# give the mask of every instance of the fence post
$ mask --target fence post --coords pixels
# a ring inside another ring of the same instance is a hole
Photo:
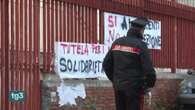
[[[174,42],[173,40],[174,45],[173,50],[174,50],[173,55],[173,65],[171,69],[172,74],[173,73],[176,73],[177,65],[177,17],[174,17],[174,37],[173,35],[174,38]]]
[[[9,95],[9,0],[4,0],[4,12],[5,10],[4,14],[3,18],[4,16],[4,22],[5,24],[4,26],[5,30],[4,28],[5,33],[3,37],[5,37],[5,106],[6,110],[9,110],[8,93]]]

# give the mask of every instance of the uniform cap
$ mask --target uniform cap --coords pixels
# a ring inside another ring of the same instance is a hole
[[[145,28],[145,27],[149,22],[150,21],[146,18],[142,17],[139,17],[134,20],[130,22],[132,27],[134,27]]]

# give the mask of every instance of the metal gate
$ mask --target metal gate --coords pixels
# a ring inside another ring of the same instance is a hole
[[[0,0],[0,76],[0,110],[40,110],[40,81],[39,72],[40,68],[45,72],[49,72],[53,70],[53,63],[52,59],[54,55],[54,42],[57,41],[78,42],[87,43],[104,43],[104,12],[110,12],[132,16],[146,16],[151,19],[161,20],[162,24],[162,50],[152,50],[152,57],[156,67],[167,68],[172,68],[173,72],[178,68],[195,68],[194,58],[195,48],[194,44],[195,28],[195,8],[175,3],[175,0]],[[27,95],[22,103],[17,101],[12,102],[8,101],[9,91],[22,91]],[[43,61],[39,60],[39,55],[43,57]],[[189,48],[189,44],[193,45]],[[41,63],[41,67],[39,67]]]
[[[1,13],[0,22],[1,20],[0,29],[0,59],[1,57],[0,64],[1,69],[0,72],[0,101],[1,99],[0,106],[0,110],[40,110],[40,89],[39,66],[39,59],[38,54],[39,48],[38,41],[39,36],[38,32],[39,14],[39,0],[0,0],[0,15]],[[12,102],[7,98],[11,95],[11,91],[23,91],[25,94],[24,101],[17,101],[18,96],[13,96],[16,100]]]

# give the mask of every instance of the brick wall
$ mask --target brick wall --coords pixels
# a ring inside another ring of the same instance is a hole
[[[43,81],[42,84],[42,110],[115,110],[114,97],[114,95],[112,87],[110,82],[106,81],[98,81],[94,80],[88,81],[82,81],[76,80],[78,81],[71,81],[74,83],[79,82],[83,82],[85,86],[86,92],[87,97],[85,99],[79,98],[76,99],[77,105],[78,106],[74,106],[66,105],[60,107],[58,103],[59,99],[57,91],[57,86],[59,86],[59,79],[57,82],[52,80],[48,81]],[[155,110],[157,109],[153,106],[157,104],[159,106],[169,105],[173,106],[176,99],[179,87],[179,83],[180,83],[182,79],[163,79],[161,78],[157,80],[157,82],[155,88],[153,88],[152,93],[152,103],[149,107],[148,97],[145,97],[145,110]]]

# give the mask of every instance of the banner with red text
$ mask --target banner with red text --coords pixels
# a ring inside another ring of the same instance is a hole
[[[115,40],[120,37],[126,36],[128,31],[130,27],[129,22],[130,22],[136,18],[134,17],[123,15],[117,14],[105,12],[104,15],[104,44],[109,46],[110,47],[114,40]],[[144,34],[144,40],[147,44],[149,49],[161,49],[161,22],[156,20],[148,20],[150,21],[148,25],[146,26]]]
[[[59,74],[60,78],[95,78],[105,76],[105,75],[102,68],[103,57],[104,58],[108,50],[108,47],[104,45],[98,44],[92,44],[78,43],[60,42],[56,42],[55,45],[55,72]]]

